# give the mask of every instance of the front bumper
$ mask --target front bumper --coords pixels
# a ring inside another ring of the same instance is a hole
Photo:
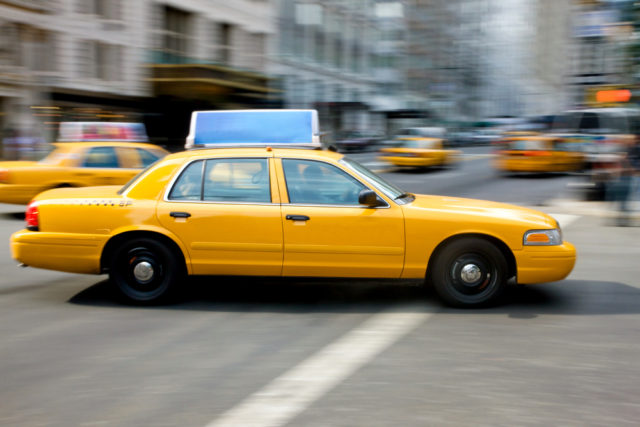
[[[562,280],[567,277],[574,267],[576,259],[576,249],[570,242],[565,242],[561,245],[555,246],[524,246],[522,250],[513,252],[516,260],[517,270],[517,282],[520,284],[529,284],[549,282]]]
[[[447,160],[446,156],[432,157],[416,157],[402,156],[384,155],[379,157],[379,159],[390,163],[397,166],[422,167],[436,166],[441,165],[447,164]]]
[[[12,257],[19,262],[32,267],[68,272],[90,274],[100,274],[100,266],[101,252],[109,236],[31,231],[25,229],[12,234],[10,242]]]

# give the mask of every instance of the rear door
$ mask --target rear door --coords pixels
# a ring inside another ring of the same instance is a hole
[[[279,198],[277,187],[272,187],[274,173],[271,158],[219,158],[195,160],[186,165],[158,206],[157,215],[161,224],[176,235],[188,249],[194,274],[211,275],[261,275],[276,276],[281,274],[282,262],[282,228]]]
[[[88,147],[82,154],[77,167],[72,172],[74,181],[80,185],[88,186],[103,185],[117,185],[126,183],[130,178],[136,174],[138,170],[126,166],[125,159],[119,156],[115,146],[95,146],[93,147]]]

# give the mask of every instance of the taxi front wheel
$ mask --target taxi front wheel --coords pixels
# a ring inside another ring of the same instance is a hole
[[[149,238],[136,238],[122,244],[115,252],[110,261],[109,274],[112,282],[129,301],[142,304],[156,303],[166,300],[182,273],[174,255],[170,249],[160,242]]]
[[[443,300],[450,305],[458,307],[474,307],[490,305],[496,302],[506,287],[507,277],[507,263],[503,254],[497,247],[490,242],[479,238],[463,238],[450,243],[438,254],[434,264],[431,278],[436,291]]]

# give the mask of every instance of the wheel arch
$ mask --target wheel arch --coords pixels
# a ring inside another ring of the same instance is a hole
[[[431,280],[430,275],[433,269],[433,265],[439,254],[445,247],[455,241],[467,238],[478,238],[489,242],[496,246],[503,255],[508,267],[508,278],[517,277],[517,265],[515,257],[513,253],[507,245],[507,244],[498,238],[490,235],[479,233],[463,233],[461,234],[453,235],[440,242],[433,251],[428,261],[426,273],[426,278],[428,282]]]
[[[157,231],[145,230],[127,230],[113,236],[107,241],[102,251],[100,262],[100,269],[101,273],[108,273],[108,268],[110,260],[119,244],[125,241],[136,238],[150,238],[158,241],[166,245],[179,257],[180,264],[184,266],[184,270],[187,274],[191,273],[190,265],[187,261],[187,257],[184,252],[183,248],[175,240],[168,236]]]

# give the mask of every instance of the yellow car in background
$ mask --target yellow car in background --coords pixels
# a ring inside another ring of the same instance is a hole
[[[396,146],[381,149],[379,159],[390,163],[395,166],[402,167],[424,168],[450,165],[456,162],[460,153],[458,150],[445,149],[443,146],[444,139],[439,137],[400,135],[395,138]]]
[[[558,172],[570,172],[579,171],[584,168],[585,156],[581,149],[581,144],[563,140],[556,137],[537,135],[530,135],[507,138],[496,144],[496,156],[494,160],[494,165],[498,170],[506,172],[524,172],[535,173]]]
[[[145,143],[119,142],[60,142],[53,144],[53,149],[46,157],[39,161],[12,161],[0,162],[0,203],[26,204],[39,193],[49,189],[61,187],[79,187],[101,185],[121,185],[127,182],[142,169],[165,156],[168,152],[160,147]]]
[[[32,267],[88,274],[109,274],[112,283],[130,302],[147,303],[162,300],[179,287],[185,275],[216,275],[420,279],[432,283],[439,295],[449,304],[468,307],[494,303],[511,279],[523,284],[561,280],[571,272],[576,258],[575,248],[563,239],[558,222],[548,214],[516,206],[486,201],[406,193],[342,154],[318,149],[316,111],[310,110],[195,112],[187,147],[209,146],[218,134],[225,144],[241,129],[237,139],[244,148],[205,148],[168,155],[125,185],[51,190],[38,195],[26,210],[27,228],[11,235],[12,256],[19,262]],[[291,140],[294,147],[308,142],[309,148],[279,147],[284,139]]]

